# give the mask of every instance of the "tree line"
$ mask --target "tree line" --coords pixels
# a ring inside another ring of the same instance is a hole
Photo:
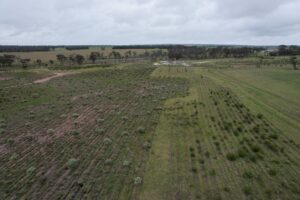
[[[167,58],[167,52],[160,49],[153,51],[146,51],[143,53],[138,53],[134,51],[128,50],[122,54],[117,51],[112,50],[109,54],[105,55],[104,52],[98,52],[96,51],[90,52],[90,54],[86,56],[79,54],[74,53],[70,55],[60,54],[56,54],[56,61],[63,65],[73,66],[74,65],[81,65],[85,63],[87,64],[91,63],[94,64],[98,61],[98,63],[103,63],[105,64],[114,61],[118,62],[135,61],[132,59],[160,59]],[[14,55],[6,54],[0,56],[0,67],[9,67],[13,65],[20,65],[24,68],[26,68],[30,65],[35,66],[46,66],[50,65],[50,66],[55,64],[55,60],[49,60],[48,62],[44,62],[40,59],[32,60],[28,58],[21,58]]]
[[[289,46],[285,45],[281,45],[278,47],[278,51],[271,52],[270,55],[273,56],[293,56],[300,55],[300,46],[293,45]]]
[[[232,47],[222,46],[212,47],[190,46],[174,46],[168,49],[169,54],[169,58],[172,59],[178,60],[179,59],[198,59],[219,58],[227,58],[234,57],[238,58],[245,57],[252,55],[260,51],[264,50],[264,48],[258,47]]]

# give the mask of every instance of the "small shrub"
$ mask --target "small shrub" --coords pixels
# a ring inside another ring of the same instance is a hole
[[[122,119],[123,121],[127,121],[128,119],[128,117],[127,116],[123,116]]]
[[[270,169],[269,171],[268,169],[268,174],[271,176],[276,176],[277,173],[275,169]]]
[[[211,176],[215,176],[216,175],[216,171],[213,169],[209,171],[209,175]]]
[[[243,158],[245,158],[247,156],[247,152],[244,148],[240,148],[239,150],[238,148],[238,153],[237,151],[238,157]]]
[[[256,145],[252,145],[251,148],[253,152],[257,153],[261,151],[261,150],[260,146]]]
[[[145,129],[146,128],[140,127],[137,129],[138,133],[143,134],[145,133]]]
[[[195,156],[195,155],[192,151],[190,154],[191,159],[192,158],[196,157]]]
[[[103,142],[104,142],[105,145],[108,145],[112,143],[112,140],[109,138],[104,138]]]
[[[99,134],[102,134],[106,131],[104,129],[97,127],[95,130],[95,132]]]
[[[4,134],[6,130],[4,128],[0,128],[0,134]]]
[[[255,163],[257,162],[257,156],[256,155],[251,153],[252,154],[248,154],[248,156],[249,160]]]
[[[38,93],[34,93],[33,96],[33,98],[38,98],[39,96],[39,94]]]
[[[240,132],[244,131],[242,130],[244,129],[240,126],[236,129]]]
[[[128,160],[124,160],[122,165],[124,166],[128,166],[132,163]]]
[[[225,186],[223,189],[225,192],[230,192],[230,188]]]
[[[70,134],[74,136],[76,136],[80,134],[79,131],[75,130],[71,130]]]
[[[24,124],[26,125],[25,126],[28,128],[32,125],[30,124],[32,123],[28,122]]]
[[[33,172],[37,169],[35,167],[31,167],[26,170],[26,174],[29,175],[33,174]]]
[[[73,113],[72,116],[74,118],[78,118],[79,116],[79,114],[75,113]]]
[[[47,132],[47,134],[53,134],[54,132],[54,130],[52,129],[48,129]]]
[[[252,193],[252,188],[249,186],[244,186],[243,189],[244,194],[247,195],[251,195]]]
[[[207,153],[206,151],[204,155],[208,158],[210,157],[210,154],[207,150]]]
[[[123,131],[121,134],[121,136],[128,136],[129,135],[128,131]]]
[[[106,165],[112,165],[112,161],[113,163],[112,159],[106,159],[104,163]]]
[[[243,174],[243,178],[247,179],[251,179],[255,176],[249,171],[245,171]]]
[[[12,153],[12,157],[11,155],[9,159],[11,161],[17,160],[18,156],[19,155],[15,153],[13,155]]]
[[[6,124],[4,120],[0,121],[0,128],[6,128]]]
[[[205,160],[203,159],[199,159],[199,163],[202,164],[206,163],[205,162]]]
[[[257,117],[257,118],[262,119],[263,117],[263,115],[262,114],[258,114]]]
[[[14,143],[15,142],[14,139],[10,138],[7,140],[8,145],[12,146]]]
[[[278,139],[278,134],[273,133],[273,134],[270,135],[269,138],[276,140]]]
[[[134,180],[134,185],[140,185],[142,182],[142,178],[140,177],[135,177]]]
[[[105,120],[101,118],[99,118],[95,121],[97,121],[97,123],[103,123]]]
[[[30,111],[29,113],[29,117],[32,118],[34,118],[35,114],[33,111]]]
[[[235,161],[237,158],[237,156],[233,153],[228,153],[226,156],[229,161]]]
[[[194,166],[191,170],[192,172],[196,174],[197,172],[197,170]]]
[[[69,159],[67,163],[67,167],[71,170],[75,170],[78,166],[79,162],[78,159],[72,158],[70,159]]]
[[[146,151],[147,150],[151,148],[151,144],[149,142],[145,142],[143,145],[143,147]]]

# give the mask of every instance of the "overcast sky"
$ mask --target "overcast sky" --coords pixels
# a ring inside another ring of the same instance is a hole
[[[161,44],[165,43],[198,44],[246,44],[261,45],[300,44],[300,0],[0,0],[0,45],[16,44],[21,45],[92,44]]]

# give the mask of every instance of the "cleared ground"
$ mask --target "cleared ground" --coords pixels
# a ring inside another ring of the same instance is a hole
[[[178,79],[149,78],[154,68],[143,66],[131,66],[130,68],[116,69],[117,68],[83,70],[69,76],[57,77],[43,83],[36,84],[32,82],[54,74],[47,72],[29,72],[1,74],[12,78],[2,83],[7,87],[1,87],[0,95],[1,125],[0,156],[0,199],[80,199],[84,198],[119,199],[132,199],[139,184],[139,177],[143,177],[149,149],[151,148],[153,131],[159,119],[162,104],[167,98],[186,93],[187,86],[184,80]]]

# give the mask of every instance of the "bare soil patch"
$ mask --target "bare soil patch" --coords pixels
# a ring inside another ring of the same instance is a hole
[[[12,79],[12,77],[0,77],[0,81],[3,81]]]

